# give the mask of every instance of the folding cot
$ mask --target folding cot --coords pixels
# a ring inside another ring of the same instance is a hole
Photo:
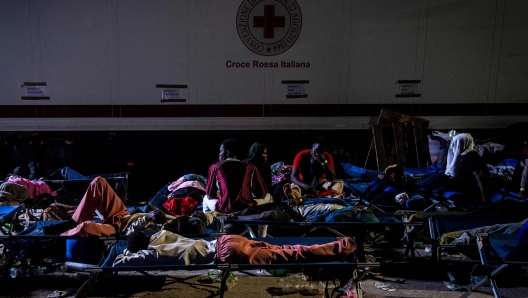
[[[478,209],[486,205],[477,203],[460,203],[464,201],[464,194],[460,192],[456,191],[449,190],[444,188],[440,188],[432,191],[432,197],[429,198],[433,204],[424,210],[428,211],[434,207],[438,207],[435,209],[438,211],[447,211],[451,210],[458,211],[469,211]],[[515,201],[519,201],[516,193],[506,191],[505,189],[499,189],[492,193],[489,198],[492,203],[506,200]]]
[[[119,236],[105,237],[107,236],[82,238],[74,236],[69,237],[56,235],[45,235],[42,227],[59,223],[63,221],[39,221],[17,234],[12,233],[0,235],[0,240],[4,245],[3,254],[6,261],[1,265],[8,269],[17,261],[20,262],[20,266],[24,267],[38,265],[50,265],[45,263],[43,259],[56,259],[57,263],[63,263],[67,260],[66,256],[75,254],[75,252],[67,252],[67,240],[99,241],[114,240],[119,238],[124,239],[123,236]],[[83,254],[89,254],[85,250]],[[80,254],[76,254],[78,259]]]
[[[6,253],[10,246],[9,242],[2,237],[12,235],[13,231],[13,226],[12,222],[20,211],[24,208],[24,204],[15,206],[0,206],[0,240],[3,245],[2,251],[2,255]]]
[[[510,205],[516,203],[510,203],[504,204],[505,208],[518,208],[515,212],[508,213],[500,212],[502,208],[499,201],[489,209],[493,210],[495,206],[496,212],[480,212],[417,212],[417,217],[428,218],[430,237],[433,241],[433,253],[432,257],[441,265],[442,261],[440,254],[444,249],[449,248],[467,249],[473,247],[475,244],[460,244],[440,243],[449,233],[461,231],[499,224],[519,223],[528,217],[525,206],[521,205]],[[456,278],[450,272],[446,272],[453,283],[457,283]]]
[[[433,165],[423,168],[425,167],[405,167],[405,175],[414,179],[418,180],[423,179],[435,174],[442,173],[446,170],[442,168],[440,164],[433,164]]]
[[[520,166],[520,160],[514,159],[505,159],[496,166],[488,165],[492,181],[492,192],[489,198],[491,202],[496,202],[502,200],[511,200],[518,201],[517,196],[519,173],[522,169]],[[427,208],[426,211],[436,207],[437,211],[457,210],[473,210],[482,206],[478,204],[472,204],[460,203],[465,201],[463,193],[443,188],[439,188],[432,191],[430,199],[433,204]],[[435,174],[443,173],[444,170],[438,165],[433,165],[427,168],[406,168],[406,174],[419,180]],[[517,184],[513,187],[516,191],[511,191],[512,185]]]
[[[189,265],[152,265],[130,266],[112,266],[113,262],[117,255],[123,252],[126,247],[126,242],[121,240],[115,242],[111,248],[110,252],[101,266],[82,268],[82,271],[90,273],[90,282],[93,286],[97,274],[104,273],[113,273],[117,275],[118,272],[131,271],[137,271],[141,272],[153,270],[158,271],[172,271],[183,270],[187,271],[204,270],[220,270],[222,278],[219,289],[220,297],[223,297],[227,287],[227,279],[231,271],[239,271],[261,269],[281,269],[286,268],[297,269],[308,268],[317,269],[324,268],[332,270],[339,270],[340,273],[346,273],[341,277],[340,284],[343,285],[351,278],[355,278],[356,283],[366,275],[358,276],[356,270],[359,269],[369,270],[373,268],[379,267],[379,263],[337,262],[311,262],[289,263],[265,264],[248,264],[240,263],[236,264],[228,263],[197,264]],[[264,241],[273,245],[294,245],[292,244],[309,245],[326,243],[337,240],[335,237],[308,237],[304,238],[258,238],[252,239],[258,241]],[[325,288],[325,298],[330,296]],[[207,240],[212,240],[212,238],[204,238]]]
[[[363,168],[358,167],[350,163],[343,162],[341,165],[342,168],[347,177],[343,178],[344,182],[356,183],[369,182],[377,178],[380,172]]]
[[[388,230],[396,227],[400,227],[403,235],[403,231],[405,227],[422,226],[423,223],[419,222],[408,222],[392,221],[392,214],[388,214],[379,222],[319,222],[297,221],[284,222],[278,221],[254,220],[246,220],[228,219],[223,217],[219,217],[221,223],[220,228],[226,223],[242,224],[249,228],[250,225],[275,225],[283,227],[293,227],[303,229],[305,232],[299,237],[305,237],[313,235],[314,231],[318,229],[325,229],[340,237],[353,236],[357,245],[358,259],[362,262],[366,261],[364,245],[366,241],[367,233],[369,229],[379,229]],[[414,243],[410,241],[407,246],[414,258]],[[354,235],[346,235],[343,233],[354,233]],[[254,233],[250,233],[253,237],[254,237]],[[269,240],[274,238],[265,238]],[[296,239],[301,239],[297,237]]]
[[[496,298],[501,298],[496,280],[497,276],[513,265],[519,265],[528,266],[528,260],[522,260],[518,261],[516,260],[508,260],[509,255],[514,249],[518,247],[517,234],[480,233],[476,235],[477,239],[477,246],[482,266],[488,266],[488,260],[487,260],[484,242],[487,238],[490,248],[500,261],[500,265],[495,269],[487,274],[481,281],[471,286],[472,291],[476,290],[486,283],[489,283]]]
[[[43,179],[38,181],[44,182],[53,189],[67,194],[77,192],[82,196],[86,190],[89,183],[95,178],[99,176],[105,178],[113,187],[120,198],[125,202],[129,199],[128,187],[129,183],[129,172],[123,172],[107,174],[101,174],[86,176],[82,175],[68,167],[57,170],[61,175],[53,175],[56,177],[61,177],[61,179]],[[5,181],[0,181],[0,183],[7,182]]]
[[[72,237],[67,237],[56,235],[44,235],[42,231],[44,226],[57,223],[59,221],[40,221],[31,227],[15,235],[4,235],[0,236],[1,241],[4,243],[8,253],[21,262],[23,266],[27,266],[28,253],[24,250],[38,242],[58,242],[70,240],[93,240],[101,242],[105,242],[110,249],[108,255],[102,263],[98,266],[89,266],[79,269],[90,273],[90,284],[94,282],[95,274],[105,272],[112,272],[116,274],[121,271],[175,270],[190,270],[217,269],[222,271],[222,281],[220,287],[220,296],[223,297],[226,286],[227,278],[232,271],[259,269],[296,268],[324,268],[357,274],[356,269],[362,269],[369,270],[372,268],[379,267],[379,263],[337,262],[314,262],[252,265],[248,264],[224,264],[178,265],[124,266],[112,267],[113,260],[117,255],[123,251],[126,246],[125,235],[119,235],[107,237],[90,237],[86,238]],[[306,237],[304,238],[276,238],[254,239],[257,240],[262,240],[274,245],[296,244],[309,245],[326,243],[337,240],[335,237]],[[351,278],[348,276],[346,280],[341,280],[341,285],[345,284]],[[358,281],[365,276],[360,277],[354,275],[355,280]],[[21,205],[16,207],[11,210],[21,210]],[[20,241],[26,241],[25,245],[20,245]],[[33,260],[33,265],[40,262],[37,260]],[[223,234],[213,235],[217,237]],[[326,297],[330,297],[326,291]],[[11,266],[13,262],[7,265]]]
[[[40,180],[46,183],[52,187],[55,185],[60,185],[64,192],[66,193],[77,190],[81,193],[84,194],[89,183],[95,178],[99,176],[105,178],[113,187],[116,192],[123,202],[127,202],[129,198],[128,188],[129,184],[129,172],[118,172],[120,173],[106,174],[102,174],[86,176],[68,174],[70,175],[65,175],[66,179],[60,179]],[[70,174],[72,171],[70,169]]]

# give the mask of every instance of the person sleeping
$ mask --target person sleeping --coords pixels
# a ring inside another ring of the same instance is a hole
[[[237,235],[225,235],[216,240],[192,239],[176,234],[168,230],[163,229],[149,236],[148,229],[143,231],[133,231],[127,237],[127,249],[115,259],[113,266],[133,266],[151,264],[181,265],[218,263],[245,264],[264,264],[308,262],[351,261],[355,260],[356,242],[351,237],[346,237],[339,240],[323,244],[305,245],[272,245],[266,242],[253,240]]]

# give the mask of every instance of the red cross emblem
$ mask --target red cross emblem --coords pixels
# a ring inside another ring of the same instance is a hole
[[[239,36],[244,45],[250,50],[257,54],[265,56],[272,56],[281,54],[290,48],[296,41],[300,35],[302,24],[302,17],[300,8],[296,0],[265,0],[261,1],[251,0],[243,0],[238,11],[236,25]]]

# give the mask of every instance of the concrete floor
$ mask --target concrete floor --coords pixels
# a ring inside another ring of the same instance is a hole
[[[148,275],[133,273],[119,278],[117,283],[100,284],[98,288],[87,297],[176,297],[220,297],[217,293],[218,283],[211,283],[207,276],[203,274],[193,275],[184,275],[190,272],[149,272]],[[473,298],[486,297],[493,297],[490,287],[483,287],[477,292],[470,292],[467,286],[463,286],[461,291],[454,291],[447,288],[443,281],[435,281],[410,279],[400,283],[367,278],[361,282],[362,293],[364,298],[385,297],[435,297],[442,298],[469,297]],[[70,274],[60,274],[62,275],[39,276],[31,281],[19,279],[6,283],[4,279],[0,291],[0,297],[47,297],[51,297],[55,291],[61,291],[64,297],[76,297],[75,295],[87,277],[82,275]],[[239,275],[237,281],[229,284],[229,288],[224,297],[264,298],[279,297],[289,298],[312,297],[324,297],[322,292],[312,295],[305,293],[294,293],[286,294],[281,291],[280,278],[267,276],[250,276],[254,273],[247,275]],[[528,288],[519,285],[513,288],[509,287],[501,288],[502,297],[528,297]]]
[[[204,297],[219,297],[218,292],[219,283],[213,283],[207,276],[207,271],[151,271],[144,273],[135,272],[121,273],[115,281],[107,279],[98,283],[95,289],[87,296],[81,295],[89,277],[88,273],[62,272],[55,272],[36,277],[11,279],[3,277],[0,281],[0,297],[53,297],[54,292],[59,291],[65,297],[189,297],[197,298]],[[469,290],[469,275],[472,263],[453,264],[449,268],[461,282],[461,289],[457,291],[449,289],[447,285],[448,279],[444,269],[430,264],[425,253],[412,262],[404,260],[389,261],[361,281],[363,298],[386,297],[414,297],[463,298],[494,297],[490,286],[484,286],[474,293]],[[248,298],[273,297],[293,298],[310,297],[324,297],[322,292],[311,295],[307,293],[283,293],[282,288],[281,277],[275,277],[264,271],[235,272],[238,280],[228,284],[229,288],[225,293],[225,298],[236,297]],[[528,297],[528,268],[523,267],[512,275],[507,275],[498,281],[502,297]]]

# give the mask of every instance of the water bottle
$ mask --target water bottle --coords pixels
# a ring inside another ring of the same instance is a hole
[[[209,278],[212,282],[220,282],[222,279],[222,273],[221,271],[216,273],[214,272],[208,272],[208,274],[207,274]],[[235,274],[231,271],[230,271],[226,281],[229,283],[231,283],[237,281],[238,279]]]
[[[10,274],[11,278],[23,277],[24,275],[24,271],[22,269],[18,268],[11,268],[10,270]]]
[[[282,276],[286,276],[288,274],[293,272],[293,270],[288,268],[283,268],[285,269],[270,269],[266,271],[272,275],[278,277]]]
[[[316,295],[324,292],[324,283],[310,281],[308,277],[302,273],[296,273],[294,274],[289,274],[284,278],[282,278],[278,281],[281,283],[282,291],[282,295],[287,295],[296,293],[300,293],[304,295]]]

